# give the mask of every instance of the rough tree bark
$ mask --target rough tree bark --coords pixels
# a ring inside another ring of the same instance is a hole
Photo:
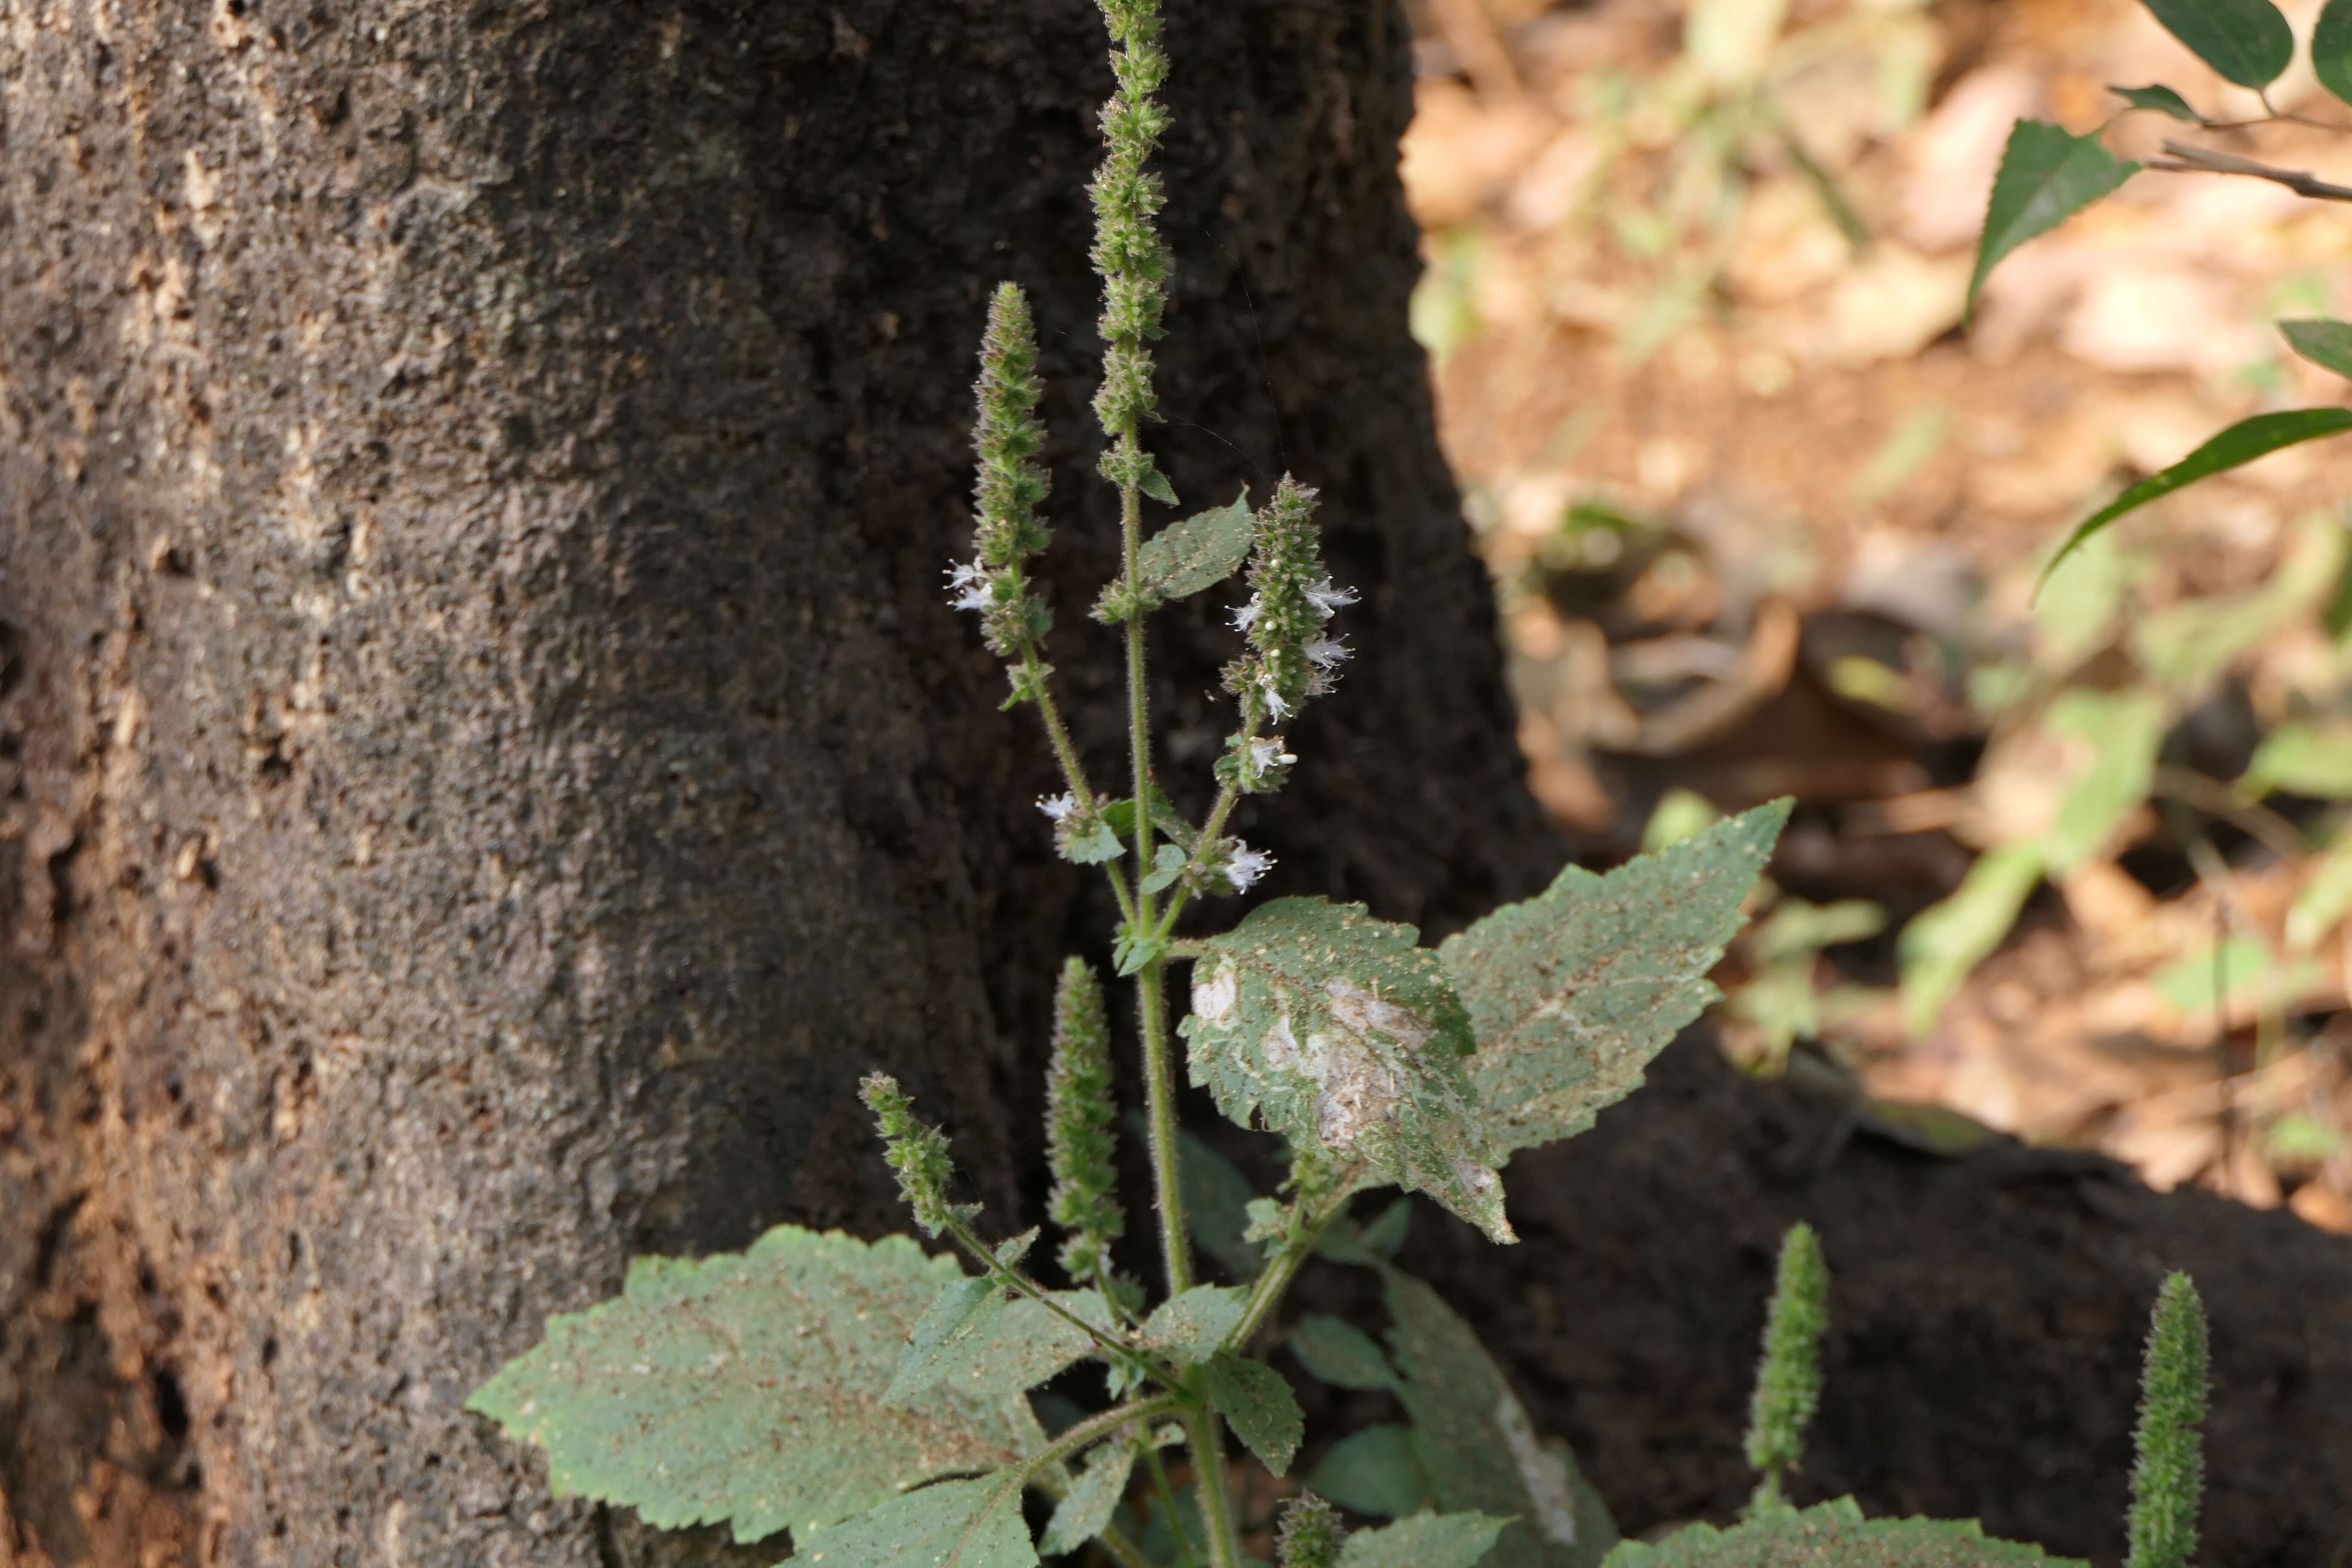
[[[984,289],[1011,276],[1039,293],[1055,419],[1062,644],[1087,741],[1115,771],[1113,687],[1082,665],[1083,608],[1112,560],[1109,497],[1092,473],[1085,179],[1108,72],[1085,0],[462,5],[381,0],[27,0],[1,5],[0,616],[6,629],[7,926],[0,1173],[0,1541],[65,1562],[599,1563],[653,1549],[599,1510],[551,1503],[530,1462],[458,1409],[467,1389],[559,1310],[609,1294],[633,1252],[740,1246],[773,1221],[895,1226],[851,1086],[887,1066],[947,1118],[998,1213],[1019,1210],[1043,985],[1090,912],[1029,804],[1050,782],[1029,717],[995,712],[1002,677],[941,599],[942,567],[964,547],[964,420]],[[1291,466],[1325,490],[1339,573],[1367,589],[1347,692],[1295,737],[1319,765],[1274,819],[1244,822],[1295,877],[1442,922],[1525,888],[1552,855],[1517,781],[1482,576],[1465,549],[1401,310],[1414,262],[1391,169],[1408,81],[1401,22],[1375,5],[1177,3],[1171,235],[1181,256],[1160,448],[1190,499],[1221,500]],[[1202,763],[1219,731],[1213,674],[1231,638],[1205,606],[1172,629],[1160,664],[1171,763]]]

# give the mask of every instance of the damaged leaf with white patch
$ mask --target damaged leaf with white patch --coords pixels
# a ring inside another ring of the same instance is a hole
[[[1512,1241],[1478,1101],[1465,1063],[1474,1046],[1469,1017],[1435,953],[1418,946],[1414,928],[1374,920],[1360,906],[1291,897],[1263,905],[1233,931],[1203,942],[1193,969],[1192,1014],[1184,1023],[1192,1082],[1211,1089],[1223,1113],[1246,1128],[1255,1116],[1300,1148],[1319,1147],[1341,1162],[1360,1164],[1366,1185],[1385,1182],[1428,1194],[1498,1241]]]

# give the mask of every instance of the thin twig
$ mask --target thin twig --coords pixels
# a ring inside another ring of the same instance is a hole
[[[2178,162],[2155,162],[2146,166],[2159,172],[2202,173],[2258,178],[2279,184],[2307,198],[2352,203],[2352,188],[2323,182],[2308,172],[2293,171],[2167,139],[2162,144],[2163,152]]]

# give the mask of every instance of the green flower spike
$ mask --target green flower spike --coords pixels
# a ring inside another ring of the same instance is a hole
[[[981,1206],[950,1205],[945,1193],[954,1173],[947,1138],[936,1129],[915,1120],[911,1101],[889,1075],[875,1073],[861,1080],[860,1098],[876,1118],[877,1130],[886,1145],[886,1159],[898,1176],[902,1195],[919,1226],[930,1237],[979,1214]]]
[[[1804,1433],[1818,1407],[1822,1381],[1818,1357],[1819,1341],[1827,1325],[1828,1276],[1816,1233],[1801,1221],[1787,1231],[1780,1255],[1775,1290],[1769,1309],[1746,1443],[1747,1458],[1761,1478],[1749,1509],[1752,1514],[1784,1506],[1781,1490],[1782,1473],[1800,1465]]]
[[[2203,1471],[2199,1427],[2207,1402],[2208,1328],[2200,1300],[2188,1275],[2176,1271],[2164,1279],[2155,1309],[2145,1356],[2140,1421],[2137,1429],[2126,1568],[2187,1568],[2197,1547]]]
[[[1048,1089],[1047,1127],[1050,1165],[1055,1180],[1048,1210],[1054,1221],[1070,1233],[1059,1252],[1060,1264],[1075,1284],[1090,1283],[1106,1264],[1108,1245],[1123,1233],[1124,1217],[1116,1196],[1114,1162],[1116,1144],[1108,1030],[1102,985],[1091,965],[1074,956],[1066,961],[1057,986]]]
[[[1039,396],[1034,323],[1025,296],[1015,284],[1001,283],[991,306],[975,391],[975,559],[949,569],[951,601],[956,608],[981,613],[985,642],[999,656],[1029,664],[1051,621],[1043,601],[1028,592],[1020,563],[1045,548],[1050,536],[1034,513],[1050,489],[1049,479],[1035,459],[1045,436],[1034,411]]]
[[[1336,1510],[1328,1502],[1312,1493],[1304,1493],[1283,1504],[1276,1544],[1278,1568],[1333,1568],[1339,1561],[1348,1535]]]

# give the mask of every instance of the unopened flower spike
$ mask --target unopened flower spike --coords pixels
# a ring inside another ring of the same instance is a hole
[[[947,1138],[939,1131],[914,1119],[911,1098],[903,1093],[893,1077],[877,1072],[860,1081],[860,1098],[876,1119],[877,1130],[886,1145],[885,1158],[897,1174],[902,1195],[918,1225],[931,1237],[980,1213],[980,1205],[950,1205],[945,1194],[954,1173]]]
[[[1094,969],[1080,958],[1066,960],[1056,990],[1048,1091],[1047,1127],[1050,1167],[1055,1182],[1048,1210],[1053,1220],[1070,1233],[1058,1253],[1062,1268],[1075,1283],[1090,1283],[1108,1262],[1108,1248],[1124,1231],[1124,1217],[1116,1196],[1114,1162],[1116,1144],[1108,1027],[1102,985]]]
[[[2168,1276],[2160,1289],[2147,1345],[2128,1527],[2129,1547],[2125,1568],[2189,1568],[2198,1544],[2203,1474],[2200,1426],[2207,1403],[2208,1328],[2200,1300],[2188,1275],[2177,1271]]]
[[[1819,1342],[1827,1325],[1828,1277],[1816,1233],[1801,1221],[1784,1236],[1753,1397],[1746,1447],[1747,1458],[1761,1478],[1749,1508],[1754,1513],[1782,1506],[1782,1474],[1801,1463],[1804,1433],[1818,1407],[1822,1382],[1818,1358]]]
[[[1310,1491],[1283,1504],[1276,1542],[1278,1568],[1335,1568],[1345,1546],[1347,1532],[1335,1508]]]
[[[992,301],[975,389],[974,560],[949,568],[950,602],[956,609],[982,613],[984,638],[992,650],[1010,659],[1031,657],[1051,621],[1043,601],[1028,592],[1020,563],[1045,548],[1050,535],[1034,513],[1051,489],[1047,474],[1036,460],[1045,435],[1034,410],[1040,395],[1034,323],[1025,296],[1015,284],[1002,283]]]
[[[1167,78],[1168,61],[1158,41],[1160,18],[1156,0],[1098,0],[1110,37],[1117,89],[1100,114],[1107,153],[1089,189],[1097,221],[1091,262],[1104,283],[1099,331],[1105,343],[1104,377],[1094,404],[1101,426],[1112,444],[1102,460],[1102,471],[1113,483],[1154,492],[1166,487],[1136,437],[1139,426],[1155,416],[1154,367],[1148,343],[1160,336],[1170,258],[1152,224],[1165,202],[1161,184],[1146,166],[1168,124],[1167,112],[1153,97]]]

